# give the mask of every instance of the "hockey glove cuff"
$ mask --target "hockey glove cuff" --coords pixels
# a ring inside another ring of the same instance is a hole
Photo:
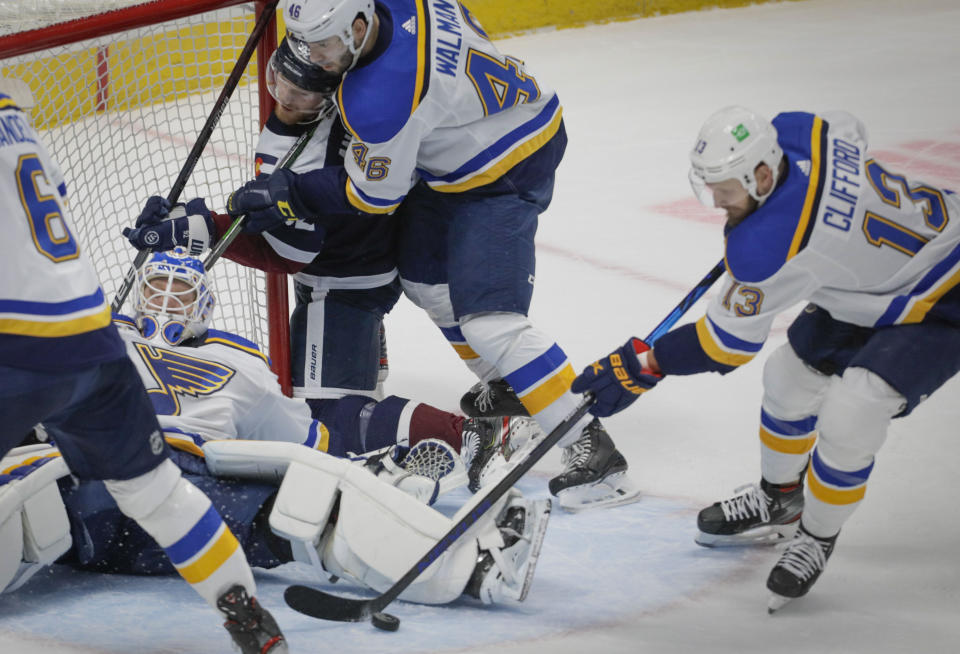
[[[654,387],[662,377],[660,373],[655,373],[646,367],[644,354],[650,350],[650,346],[640,339],[632,337],[627,343],[610,354],[587,367],[574,381],[571,387],[572,392],[580,393],[591,391],[596,397],[596,401],[589,411],[593,414],[600,417],[609,416],[622,410],[631,404],[643,393]]]
[[[295,200],[295,188],[296,174],[286,169],[279,169],[273,173],[248,182],[230,195],[227,201],[227,211],[231,216],[236,217],[247,214],[247,219],[243,229],[244,233],[259,233],[286,224],[291,224],[304,217],[304,212],[300,203]]]
[[[135,228],[124,228],[123,234],[137,250],[148,249],[158,251],[167,251],[179,246],[186,248],[191,256],[198,256],[211,245],[216,236],[216,229],[210,212],[201,198],[194,199],[185,204],[170,205],[166,199],[158,196],[152,196],[147,202],[136,223]]]

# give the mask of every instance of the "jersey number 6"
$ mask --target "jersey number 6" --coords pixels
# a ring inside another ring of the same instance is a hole
[[[79,248],[62,215],[61,208],[54,195],[57,191],[51,185],[36,154],[20,155],[15,175],[21,204],[28,219],[34,243],[39,252],[55,263],[78,258]],[[52,193],[44,193],[44,189],[49,189]]]

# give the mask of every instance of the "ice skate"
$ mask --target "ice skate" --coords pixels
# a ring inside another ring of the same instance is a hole
[[[462,429],[462,445],[461,456],[467,469],[469,490],[474,493],[479,490],[481,473],[491,460],[498,452],[501,445],[501,438],[508,432],[509,418],[491,417],[476,417],[465,419]]]
[[[801,526],[792,540],[787,543],[783,553],[767,578],[767,588],[772,592],[768,604],[768,612],[772,614],[790,601],[806,595],[823,571],[834,547],[837,537],[819,538],[810,534]]]
[[[565,467],[562,473],[549,481],[549,491],[557,497],[561,507],[569,511],[615,506],[639,500],[640,490],[626,474],[628,464],[598,419],[594,418],[583,431],[579,439],[563,451],[561,460]]]
[[[551,510],[551,500],[527,500],[518,495],[505,506],[497,521],[504,543],[502,547],[481,551],[477,564],[464,592],[486,604],[508,601],[521,602],[525,600],[529,591]]]
[[[760,544],[769,544],[791,537],[796,533],[803,507],[803,488],[801,482],[781,485],[772,484],[762,479],[759,485],[751,484],[737,488],[735,496],[716,503],[700,511],[697,519],[699,532],[695,540],[697,544],[708,547]]]
[[[227,618],[224,626],[230,633],[236,646],[242,654],[287,654],[288,650],[287,644],[277,624],[268,611],[262,608],[255,598],[249,597],[246,591],[240,584],[233,586],[217,599],[217,606]]]
[[[460,407],[464,414],[471,417],[530,416],[527,410],[508,383],[502,379],[496,379],[486,383],[480,381],[464,394],[460,401]]]
[[[507,474],[518,462],[523,461],[544,435],[544,433],[537,422],[531,418],[515,416],[494,419],[499,421],[499,442],[490,456],[485,456],[482,465],[477,465],[478,469],[476,473],[478,489],[495,484]]]

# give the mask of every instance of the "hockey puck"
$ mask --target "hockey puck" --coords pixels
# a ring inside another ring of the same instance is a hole
[[[382,612],[378,612],[371,615],[371,622],[375,628],[387,631],[397,631],[400,625],[400,620],[396,617],[390,614]]]

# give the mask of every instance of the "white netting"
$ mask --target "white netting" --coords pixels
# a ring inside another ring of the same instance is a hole
[[[0,34],[15,33],[90,16],[108,11],[151,2],[155,0],[0,0]]]
[[[26,80],[38,101],[30,114],[43,139],[64,171],[71,211],[78,238],[95,264],[108,298],[113,299],[136,253],[121,235],[123,227],[132,226],[147,196],[168,194],[255,23],[252,5],[240,5],[74,43],[66,43],[32,54],[0,59],[3,74]],[[255,175],[252,155],[259,130],[255,56],[231,99],[180,198],[206,197],[210,209],[222,211],[227,194]],[[219,304],[213,320],[213,327],[237,333],[267,347],[267,306],[263,275],[223,259],[213,268]],[[0,3],[0,16],[12,15],[14,5],[55,4],[81,11],[86,2],[33,1]],[[113,9],[116,3],[98,2],[98,9]],[[129,298],[124,310],[132,313]],[[126,0],[124,6],[139,4]]]

